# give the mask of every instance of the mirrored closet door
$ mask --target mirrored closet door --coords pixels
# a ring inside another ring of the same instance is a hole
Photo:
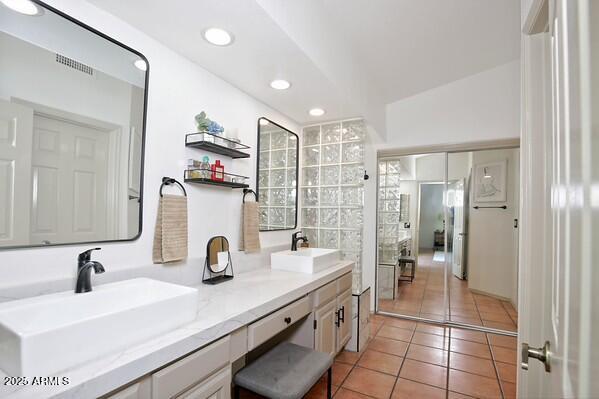
[[[378,257],[377,271],[379,310],[387,312],[444,322],[447,317],[446,275],[444,257],[444,207],[443,200],[445,185],[445,173],[446,153],[441,153],[406,156],[379,160]]]
[[[377,259],[377,311],[411,318],[513,332],[517,331],[518,217],[519,191],[519,148],[410,155],[379,159],[378,178]]]

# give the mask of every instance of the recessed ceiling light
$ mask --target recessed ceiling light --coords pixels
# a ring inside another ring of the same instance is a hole
[[[278,80],[273,80],[270,84],[270,85],[273,89],[280,90],[285,90],[289,88],[290,88],[291,84],[287,81],[282,79],[276,79]]]
[[[34,16],[43,14],[43,9],[39,7],[31,1],[27,0],[0,0],[1,3],[12,10],[25,15]]]
[[[228,32],[222,29],[218,28],[209,28],[204,31],[204,38],[210,43],[217,46],[226,46],[232,43],[233,39],[232,35]]]
[[[314,108],[309,110],[309,114],[312,116],[321,116],[325,114],[325,110],[320,108]]]
[[[269,124],[270,123],[267,119],[261,118],[259,122],[261,126],[265,126]]]
[[[142,59],[139,59],[134,62],[135,67],[142,71],[147,71],[147,65],[146,61]]]

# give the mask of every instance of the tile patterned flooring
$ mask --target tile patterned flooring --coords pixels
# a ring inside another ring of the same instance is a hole
[[[516,338],[454,328],[450,328],[378,315],[371,317],[372,338],[365,349],[359,353],[343,351],[336,358],[333,367],[333,391],[335,399],[404,399],[515,398],[516,394]],[[307,399],[326,399],[326,375],[306,394]],[[256,398],[245,391],[241,398]]]
[[[413,283],[403,281],[399,283],[397,300],[379,300],[379,309],[388,312],[413,316],[418,316],[434,320],[443,320],[444,314],[444,263],[433,261],[433,251],[419,254],[418,265]],[[517,312],[511,303],[486,295],[473,293],[469,290],[467,281],[459,279],[452,275],[449,284],[450,292],[449,301],[450,305],[449,314],[449,319],[453,321],[511,331],[517,331]]]

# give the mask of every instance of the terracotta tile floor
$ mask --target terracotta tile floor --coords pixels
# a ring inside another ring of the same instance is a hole
[[[475,398],[516,398],[516,338],[454,328],[448,328],[378,315],[371,317],[373,337],[361,353],[343,351],[338,355],[333,366],[333,391],[335,399],[356,398],[399,399],[417,399],[438,398],[442,399]],[[305,397],[309,399],[326,399],[326,374]],[[258,397],[247,392],[242,392],[241,398],[254,398]],[[398,334],[394,329],[402,329]]]
[[[435,320],[443,320],[444,314],[444,263],[433,261],[433,251],[420,253],[415,278],[412,283],[401,281],[398,288],[398,297],[394,300],[379,300],[379,308],[383,311],[406,315],[423,317]],[[468,288],[468,282],[451,276],[449,284],[450,291],[449,300],[450,306],[448,318],[452,321],[513,331],[517,331],[517,313],[512,304],[486,295],[472,293]]]
[[[367,397],[384,399],[419,398],[515,398],[516,364],[516,338],[454,328],[448,328],[378,315],[372,317],[372,331],[374,335],[364,351],[357,353],[345,351],[338,355],[334,367],[334,384],[335,398],[362,398]],[[326,398],[326,381],[324,377],[307,397],[312,398]]]

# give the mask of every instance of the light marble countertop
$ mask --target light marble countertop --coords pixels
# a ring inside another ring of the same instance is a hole
[[[338,264],[316,274],[307,274],[275,270],[264,268],[236,275],[231,281],[216,286],[204,285],[198,286],[199,309],[195,321],[144,343],[56,374],[59,378],[68,377],[70,384],[62,386],[4,386],[5,375],[0,369],[0,398],[96,398],[145,375],[254,321],[301,297],[352,270],[353,261],[343,261]]]

